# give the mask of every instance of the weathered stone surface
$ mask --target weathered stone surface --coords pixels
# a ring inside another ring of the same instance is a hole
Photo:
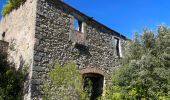
[[[40,66],[46,69],[41,71],[38,75],[42,81],[43,79],[41,75],[42,75],[46,76],[41,72],[48,73],[50,69],[54,66],[56,59],[62,65],[67,61],[75,61],[80,69],[88,67],[96,67],[108,73],[115,67],[119,65],[119,58],[116,53],[116,45],[112,44],[113,40],[113,36],[114,37],[118,38],[121,42],[120,46],[124,48],[122,48],[122,53],[123,53],[125,45],[126,45],[126,39],[122,37],[121,36],[120,34],[110,30],[105,27],[101,25],[99,25],[95,22],[85,19],[87,18],[86,16],[82,16],[80,13],[65,5],[60,2],[55,1],[51,0],[39,0],[37,5],[36,26],[36,31],[35,36],[38,40],[38,41],[35,46],[34,51],[35,49],[34,55],[37,58],[41,58],[41,60],[39,59],[33,59],[36,61],[34,67],[38,67]],[[70,39],[70,34],[74,34],[73,23],[74,17],[77,18],[82,21],[86,24],[84,28],[85,33],[81,33],[85,35],[85,38],[86,44],[85,46],[83,42],[80,46],[76,44],[77,41],[81,42],[80,39],[75,39],[76,37],[73,39]],[[37,96],[32,95],[33,98]],[[39,93],[41,93],[41,90],[39,90]],[[75,44],[74,40],[76,40]]]
[[[24,99],[27,100],[37,100],[41,99],[42,93],[42,89],[40,85],[43,85],[43,80],[47,77],[48,73],[57,61],[62,65],[67,61],[74,61],[79,69],[88,68],[86,67],[100,69],[99,71],[95,70],[96,72],[101,73],[100,70],[104,71],[106,73],[110,73],[113,67],[119,66],[119,58],[116,53],[116,45],[113,45],[113,38],[115,37],[120,40],[120,45],[122,53],[124,53],[126,42],[126,38],[116,32],[101,24],[96,21],[64,3],[58,0],[27,0],[27,2],[19,8],[20,9],[15,10],[4,18],[2,20],[0,23],[0,33],[4,30],[7,30],[4,40],[9,42],[9,49],[8,49],[10,57],[9,60],[15,63],[17,68],[22,65],[27,65],[29,68],[29,78],[27,82],[26,82],[28,86],[24,89],[28,92]],[[76,18],[84,23],[83,26],[83,31],[81,35],[81,31],[78,37],[74,35],[75,39],[71,39],[72,35],[75,32],[73,22],[75,17]],[[0,39],[2,39],[2,35],[0,34]]]
[[[9,15],[8,13],[5,17],[4,16],[0,22],[0,40],[4,39],[3,40],[9,43],[8,50],[9,57],[9,61],[15,63],[15,67],[17,68],[22,67],[28,67],[29,72],[28,80],[25,82],[24,87],[25,85],[24,91],[24,95],[25,93],[24,99],[30,99],[30,94],[29,90],[30,88],[30,84],[31,84],[29,79],[32,77],[31,73],[33,62],[34,47],[35,39],[35,28],[36,10],[36,4],[37,0],[27,0],[25,4],[21,5],[17,10],[15,8]],[[2,34],[4,31],[5,29],[5,36],[6,37],[2,38]]]

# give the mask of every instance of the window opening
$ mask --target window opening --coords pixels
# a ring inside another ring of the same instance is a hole
[[[120,56],[119,45],[119,39],[115,38],[116,51],[117,56],[119,57]]]
[[[118,57],[122,57],[121,48],[120,40],[119,39],[114,37],[112,41],[112,45],[116,47],[116,54]]]
[[[74,30],[76,30],[80,32],[83,32],[83,25],[82,21],[78,20],[79,19],[74,19]]]

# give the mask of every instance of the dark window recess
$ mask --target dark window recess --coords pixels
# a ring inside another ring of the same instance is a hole
[[[7,32],[3,32],[2,35],[2,40],[4,40],[6,33]]]
[[[83,75],[84,83],[83,89],[84,87],[84,89],[87,93],[89,97],[89,100],[95,100],[100,96],[102,95],[103,89],[104,76],[97,74],[92,73],[88,73]]]
[[[115,41],[116,51],[117,56],[120,57],[120,56],[119,43],[120,43],[118,38],[114,38]]]
[[[89,48],[87,46],[80,44],[76,43],[75,46],[75,48],[79,50],[79,55],[86,55],[87,57],[91,57],[91,55],[89,51]]]
[[[76,30],[80,32],[82,32],[82,22],[76,19],[74,19],[74,30]]]

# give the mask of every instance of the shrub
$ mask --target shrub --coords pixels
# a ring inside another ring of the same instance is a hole
[[[11,12],[13,7],[11,3],[10,2],[8,3],[7,4],[3,6],[2,15],[4,16],[9,13]]]
[[[16,9],[27,0],[9,0],[9,1],[13,6],[14,9]]]
[[[13,9],[18,9],[16,8],[20,7],[20,5],[24,3],[26,0],[8,0],[8,3],[3,6],[2,12],[1,12],[4,17],[5,15],[10,13]]]
[[[49,76],[48,76],[47,80],[44,81],[43,89],[44,93],[44,100],[51,100],[55,99],[56,100],[60,99],[67,100],[87,100],[87,96],[86,93],[83,89],[82,76],[79,72],[76,67],[76,64],[72,63],[66,63],[65,65],[61,67],[59,64],[56,64],[53,69],[49,72]]]
[[[107,87],[107,93],[106,98],[112,100],[110,99],[117,100],[170,100],[170,47],[170,28],[163,26],[159,26],[157,35],[155,35],[152,31],[146,30],[145,29],[141,36],[137,35],[136,36],[132,41],[126,52],[126,54],[123,59],[121,67],[115,68],[113,71],[112,79],[112,83],[111,85]]]
[[[25,75],[27,75],[20,70],[15,70],[15,68],[11,66],[12,65],[8,63],[7,58],[7,53],[3,52],[0,52],[0,100],[21,100],[22,95],[23,81],[24,83]]]

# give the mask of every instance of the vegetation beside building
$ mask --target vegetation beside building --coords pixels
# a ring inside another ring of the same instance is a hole
[[[7,53],[3,52],[0,52],[0,100],[21,100],[23,96],[22,90],[23,88],[23,84],[25,79],[26,73],[21,70],[16,70],[7,60]]]
[[[31,79],[38,83],[38,84],[30,84],[30,88],[35,86],[37,90],[35,91],[31,88],[30,93],[32,97],[41,96],[39,84],[42,84],[41,80],[51,67],[50,65],[46,70],[42,69],[48,67],[50,61],[57,58],[57,57],[74,59],[75,54],[82,55],[74,60],[82,62],[88,62],[92,65],[96,65],[96,67],[103,66],[108,68],[118,65],[116,60],[113,58],[116,56],[120,56],[119,44],[124,42],[122,38],[121,42],[117,38],[113,39],[113,46],[115,45],[115,39],[117,52],[114,56],[112,52],[116,49],[112,49],[113,47],[108,47],[112,41],[111,39],[112,35],[106,35],[101,29],[111,30],[106,27],[92,19],[87,22],[93,25],[83,24],[82,20],[78,20],[81,27],[82,27],[79,31],[79,33],[83,33],[83,27],[82,26],[86,27],[89,40],[87,40],[91,46],[97,47],[99,48],[82,49],[82,45],[75,46],[78,48],[72,49],[72,43],[71,45],[65,37],[68,37],[68,34],[64,34],[62,33],[70,32],[70,28],[73,24],[71,19],[77,15],[77,18],[81,17],[86,19],[89,17],[83,15],[78,11],[70,7],[65,4],[61,5],[55,5],[54,10],[49,10],[48,3],[51,5],[51,3],[42,0],[38,7],[40,7],[40,13],[36,13],[38,20],[36,20],[37,25],[35,38],[40,40],[36,45],[32,52],[35,54],[31,56],[33,58],[34,64],[33,68],[38,74],[32,75]],[[122,65],[119,67],[114,69],[111,79],[112,81],[110,85],[106,85],[106,90],[104,90],[104,100],[158,100],[169,100],[170,98],[170,54],[170,28],[163,26],[158,26],[158,33],[148,30],[144,30],[143,35],[137,35],[131,42],[122,61]],[[81,100],[89,97],[86,94],[83,89],[82,75],[76,69],[76,65],[72,63],[69,63],[61,67],[57,63],[55,66],[50,72],[48,78],[44,83],[43,90],[44,88],[44,99],[55,99],[59,98],[68,99],[72,98],[75,100],[75,98]],[[0,100],[16,100],[20,99],[22,92],[21,92],[24,79],[22,71],[16,71],[7,61],[7,56],[5,53],[0,56]],[[9,0],[7,4],[3,8],[2,14],[4,16],[9,13],[14,9],[16,9],[27,0]],[[30,33],[33,31],[26,31],[26,29],[31,29],[32,24],[18,24],[13,24],[1,25],[4,26],[16,26],[14,25],[22,26],[26,26],[19,31],[15,31],[15,27],[10,28],[10,30],[14,30],[13,33]],[[47,14],[51,15],[56,14],[53,22],[51,19],[44,17]],[[76,13],[71,17],[66,15],[71,11],[71,12]],[[51,35],[44,36],[44,32],[41,31],[46,31]],[[51,34],[56,30],[61,30],[56,34]],[[39,75],[39,73],[43,73],[37,79],[36,75]],[[27,18],[25,19],[30,19],[31,16],[23,16]],[[26,20],[23,19],[15,22],[22,22]],[[45,50],[48,51],[49,54],[44,53]],[[84,55],[86,55],[88,59],[84,59]],[[52,45],[51,48],[49,48],[49,44],[53,44]],[[45,42],[42,38],[48,39]],[[111,42],[103,42],[103,40],[109,41]],[[63,8],[67,11],[64,11],[60,8]],[[6,29],[6,27],[2,27],[1,29]],[[74,52],[70,52],[71,48]],[[45,44],[41,45],[42,41]],[[25,51],[29,48],[27,48],[22,51]],[[107,63],[108,66],[103,65]],[[14,37],[10,36],[13,40]],[[31,54],[30,51],[26,52]],[[55,26],[55,28],[49,26]],[[98,31],[98,25],[100,29]],[[19,38],[15,38],[20,41]],[[107,61],[105,58],[108,57]],[[62,12],[61,14],[60,10],[64,12]],[[89,34],[92,32],[94,34]],[[20,50],[22,48],[17,48]],[[62,53],[59,51],[64,51]],[[92,58],[89,60],[90,56]],[[43,16],[40,14],[44,14]],[[95,55],[91,55],[91,53]],[[50,27],[43,27],[48,26]],[[33,43],[29,44],[32,45]]]
[[[86,93],[83,89],[83,82],[82,76],[78,70],[77,71],[76,64],[74,63],[66,63],[65,65],[61,67],[59,64],[56,64],[53,69],[49,72],[49,77],[48,75],[47,81],[46,79],[43,86],[44,96],[44,100],[62,99],[61,98],[64,100],[88,100],[87,97]]]
[[[22,4],[27,0],[8,0],[8,3],[3,6],[2,12],[1,12],[4,17],[5,15],[10,13],[13,9],[15,9],[19,8],[21,4]]]
[[[154,33],[153,31],[145,29],[141,35],[136,34],[134,38],[129,45],[127,49],[123,59],[122,60],[122,66],[118,67],[113,70],[113,74],[111,76],[111,84],[107,84],[106,86],[106,90],[104,90],[104,95],[99,99],[108,100],[169,100],[170,98],[170,42],[170,28],[169,28],[165,26],[159,26],[158,29],[158,33]],[[70,99],[69,96],[70,97],[68,89],[72,91],[74,91],[75,95],[79,96],[83,99],[87,97],[83,92],[82,88],[83,84],[82,83],[82,77],[76,70],[75,65],[70,63],[61,68],[59,65],[55,65],[54,69],[51,70],[49,76],[51,84],[45,84],[46,98],[57,98],[53,96],[60,96],[61,98]],[[53,90],[51,86],[55,86],[53,85],[57,86],[59,90],[51,92]],[[70,88],[70,87],[74,87],[75,88]]]
[[[112,79],[112,83],[111,85],[107,87],[106,95],[106,99],[109,100],[170,100],[170,47],[170,28],[163,26],[159,26],[158,29],[158,33],[154,33],[153,31],[148,30],[144,30],[144,32],[140,35],[136,35],[129,46],[123,59],[121,67],[115,68],[115,70],[113,70]]]

